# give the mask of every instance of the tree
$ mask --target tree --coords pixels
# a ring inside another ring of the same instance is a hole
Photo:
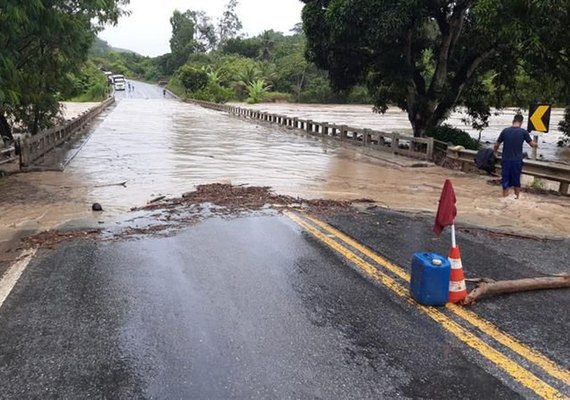
[[[259,54],[261,45],[259,40],[255,38],[241,39],[243,38],[233,38],[226,40],[225,44],[220,49],[222,53],[229,54],[236,54],[244,57],[251,58],[256,58]]]
[[[172,28],[172,36],[170,40],[170,45],[173,65],[175,69],[185,64],[190,54],[194,52],[196,48],[195,35],[195,20],[193,11],[189,10],[183,13],[176,9],[170,19],[170,23]]]
[[[220,45],[224,45],[229,39],[236,38],[243,27],[243,26],[236,12],[236,9],[238,5],[238,0],[229,0],[225,7],[224,11],[221,17],[218,22],[218,37]]]
[[[304,30],[308,38],[307,57],[328,72],[335,89],[344,89],[366,82],[375,101],[375,110],[385,112],[389,104],[395,104],[407,111],[415,136],[421,136],[429,129],[439,126],[456,106],[466,106],[474,116],[488,117],[493,95],[483,102],[487,90],[483,80],[491,72],[495,73],[493,81],[496,92],[512,90],[515,83],[515,71],[523,64],[533,78],[549,73],[564,83],[570,75],[569,51],[570,37],[570,0],[550,1],[502,0],[302,0],[305,4],[303,11]]]
[[[127,4],[129,0],[110,0],[106,1],[88,0],[37,0],[33,1],[3,0],[0,10],[0,74],[0,135],[9,137],[10,122],[18,124],[27,129],[33,134],[53,124],[55,118],[59,113],[58,94],[63,93],[71,87],[71,75],[79,71],[87,56],[96,33],[107,23],[116,23],[119,17],[125,13],[122,7]]]

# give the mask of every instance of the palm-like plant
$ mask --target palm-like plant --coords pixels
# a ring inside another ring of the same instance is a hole
[[[256,81],[262,78],[261,72],[256,65],[248,65],[238,72],[234,79],[233,88],[239,95],[243,96],[248,92],[248,88],[251,83]]]
[[[246,101],[250,104],[255,104],[260,102],[264,100],[267,93],[271,90],[271,86],[267,85],[263,79],[258,79],[260,80],[252,81],[248,86],[248,94],[249,96]]]

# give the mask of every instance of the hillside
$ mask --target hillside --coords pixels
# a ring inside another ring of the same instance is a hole
[[[120,53],[134,54],[139,55],[136,52],[126,49],[119,48],[111,46],[107,42],[103,40],[98,37],[96,37],[91,49],[89,53],[93,56],[102,56],[111,52]]]

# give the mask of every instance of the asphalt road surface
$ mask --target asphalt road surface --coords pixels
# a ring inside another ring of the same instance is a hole
[[[491,300],[476,308],[470,323],[455,309],[427,309],[410,302],[399,286],[406,283],[397,277],[379,279],[385,265],[404,269],[413,250],[445,249],[443,239],[432,246],[427,238],[428,221],[395,213],[378,212],[369,214],[328,216],[328,221],[376,250],[397,263],[396,267],[374,260],[343,241],[343,236],[321,221],[321,227],[303,216],[254,215],[230,220],[213,217],[169,237],[141,237],[135,240],[107,241],[75,241],[37,253],[0,309],[0,397],[8,399],[44,398],[265,399],[329,399],[460,398],[464,399],[563,398],[568,396],[568,292],[551,292]],[[538,249],[536,241],[510,238],[521,252],[499,252],[497,241],[470,233],[459,236],[466,249],[465,264],[486,265],[486,272],[514,261],[521,274],[532,274],[532,260],[524,261],[524,253]],[[416,228],[408,241],[388,241],[389,237]],[[493,321],[477,328],[471,325],[474,321]],[[553,265],[555,258],[544,262]]]
[[[152,84],[148,84],[143,82],[137,81],[128,81],[128,85],[130,82],[130,88],[127,84],[127,89],[124,91],[115,91],[114,95],[117,100],[126,99],[158,99],[166,97],[171,98],[167,93],[165,94],[162,87]]]

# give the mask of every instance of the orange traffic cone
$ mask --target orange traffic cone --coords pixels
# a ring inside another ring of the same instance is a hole
[[[451,266],[451,271],[449,291],[449,302],[454,303],[460,302],[466,298],[467,292],[463,268],[462,265],[459,247],[452,247],[449,254],[449,259]]]

